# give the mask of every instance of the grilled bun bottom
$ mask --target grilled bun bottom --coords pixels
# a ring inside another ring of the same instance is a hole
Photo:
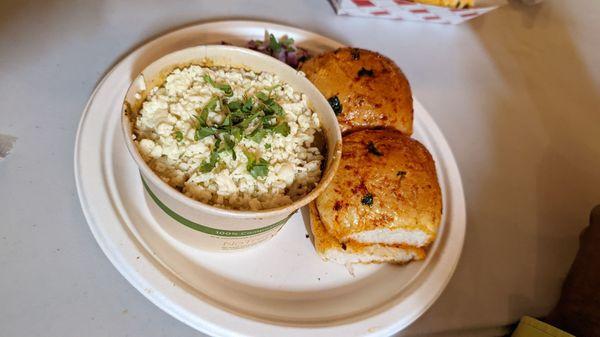
[[[365,244],[359,243],[352,240],[342,243],[334,237],[328,233],[320,217],[314,202],[309,203],[311,229],[313,234],[315,248],[317,252],[322,259],[345,265],[359,263],[395,263],[400,264],[407,263],[413,260],[422,260],[426,255],[426,251],[422,248],[399,245]]]

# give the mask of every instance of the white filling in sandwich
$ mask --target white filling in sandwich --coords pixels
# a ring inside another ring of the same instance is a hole
[[[389,244],[387,245],[399,244],[403,244],[417,247],[421,247],[425,246],[431,242],[433,238],[433,236],[419,229],[412,229],[412,230],[400,228],[391,230],[387,228],[383,228],[381,229],[377,229],[365,231],[348,235],[347,239],[367,244],[372,243]]]
[[[309,205],[311,225],[311,229],[313,234],[315,247],[319,255],[325,260],[345,265],[357,263],[406,263],[415,260],[420,260],[424,258],[426,254],[425,249],[403,245],[369,244],[363,244],[356,242],[350,241],[342,243],[330,234],[329,234],[320,217],[314,202]]]

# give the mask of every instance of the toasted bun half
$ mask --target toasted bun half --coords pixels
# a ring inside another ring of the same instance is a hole
[[[365,244],[401,245],[423,247],[429,245],[435,238],[441,220],[442,206],[441,191],[438,183],[434,161],[426,148],[419,142],[395,130],[363,130],[344,136],[341,162],[333,180],[316,200],[316,206],[323,223],[329,234],[341,242],[354,241]]]
[[[325,53],[311,59],[304,63],[301,68],[308,78],[331,103],[336,97],[341,105],[337,117],[342,133],[361,129],[384,128],[394,128],[408,135],[412,135],[413,117],[413,102],[409,82],[396,64],[390,59],[376,52],[355,48],[342,48],[335,51]]]

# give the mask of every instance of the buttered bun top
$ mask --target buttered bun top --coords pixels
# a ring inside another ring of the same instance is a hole
[[[341,242],[354,241],[365,244],[405,245],[415,247],[424,247],[429,245],[435,238],[441,220],[442,208],[441,190],[437,179],[435,164],[431,155],[421,143],[395,130],[362,130],[344,136],[342,157],[339,168],[333,180],[316,200],[316,205],[322,221],[328,233]]]
[[[388,58],[376,52],[357,48],[342,48],[331,52],[324,53],[309,60],[302,65],[301,69],[307,77],[321,92],[328,100],[337,116],[342,133],[364,129],[383,128],[394,128],[407,135],[412,135],[413,115],[413,104],[410,86],[405,76],[396,64]]]

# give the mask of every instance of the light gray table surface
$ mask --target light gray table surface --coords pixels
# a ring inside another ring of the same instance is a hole
[[[525,7],[515,2],[465,24],[453,26],[343,17],[337,17],[325,0],[287,1],[68,1],[48,0],[3,2],[0,7],[0,133],[18,137],[13,153],[0,162],[0,336],[202,336],[158,309],[130,286],[105,257],[90,233],[80,208],[73,176],[73,148],[77,125],[85,104],[97,82],[113,64],[138,44],[172,29],[197,22],[232,18],[269,20],[308,29],[357,46],[376,50],[393,58],[407,74],[415,94],[434,117],[454,151],[464,183],[468,216],[468,227],[462,259],[451,282],[434,306],[404,333],[408,335],[489,335],[492,328],[508,324],[525,314],[544,315],[556,301],[560,286],[576,251],[578,234],[585,225],[590,208],[600,200],[600,46],[597,36],[600,31],[600,2],[593,0],[547,0],[537,7]]]

